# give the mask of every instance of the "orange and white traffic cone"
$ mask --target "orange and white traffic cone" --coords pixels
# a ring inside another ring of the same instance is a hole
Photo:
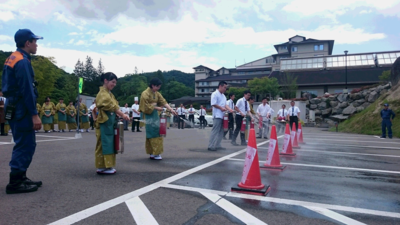
[[[270,189],[269,185],[262,184],[261,179],[257,149],[256,139],[255,134],[255,130],[250,128],[249,138],[246,155],[241,181],[237,186],[231,188],[231,192],[236,192],[248,194],[266,196]]]
[[[297,140],[297,136],[296,127],[294,123],[293,122],[291,134],[292,148],[297,149],[301,148],[300,147],[298,144]]]
[[[290,132],[290,128],[289,124],[286,124],[286,126],[284,138],[283,150],[280,154],[280,155],[289,156],[294,156],[297,154],[293,153],[291,138]]]
[[[270,137],[269,146],[267,157],[265,164],[263,166],[259,166],[262,168],[280,170],[282,170],[286,167],[281,165],[279,155],[279,150],[277,136],[276,131],[276,127],[274,124],[271,129],[271,133]]]
[[[302,126],[300,122],[299,124],[299,128],[297,132],[298,142],[298,144],[305,144],[304,140],[303,142],[303,137]]]

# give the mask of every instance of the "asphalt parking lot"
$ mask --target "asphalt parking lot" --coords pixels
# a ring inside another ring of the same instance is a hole
[[[43,185],[37,192],[17,195],[5,195],[5,188],[8,182],[9,162],[12,150],[11,137],[0,137],[0,213],[0,224],[262,224],[400,224],[400,139],[379,139],[372,136],[328,132],[318,128],[304,128],[304,137],[306,144],[295,150],[296,157],[280,157],[281,163],[287,167],[282,171],[261,169],[261,180],[266,185],[270,185],[271,189],[267,196],[248,195],[230,192],[231,187],[237,184],[240,180],[244,164],[245,150],[243,146],[232,146],[227,139],[221,144],[228,149],[215,152],[206,151],[211,128],[179,130],[171,127],[164,141],[163,161],[150,161],[144,150],[145,133],[125,132],[125,153],[117,157],[117,174],[110,176],[100,176],[95,173],[94,160],[95,132],[82,133],[83,139],[74,139],[74,133],[37,133],[38,143],[36,153],[28,173],[29,178],[43,181]],[[257,139],[260,164],[265,162],[268,149],[268,140]],[[283,143],[282,134],[277,134],[280,151]]]

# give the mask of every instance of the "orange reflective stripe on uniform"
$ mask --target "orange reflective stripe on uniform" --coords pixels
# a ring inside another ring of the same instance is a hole
[[[13,68],[17,62],[18,62],[23,59],[23,54],[20,52],[16,51],[14,52],[9,56],[5,62],[5,65],[10,67]]]

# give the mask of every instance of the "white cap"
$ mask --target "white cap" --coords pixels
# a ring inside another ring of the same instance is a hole
[[[138,97],[136,97],[135,96],[134,101],[138,101]]]

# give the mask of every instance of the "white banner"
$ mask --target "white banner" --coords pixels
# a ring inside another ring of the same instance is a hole
[[[242,184],[246,184],[245,183],[247,179],[248,174],[253,162],[255,156],[257,151],[258,150],[252,147],[248,146],[247,145],[247,150],[246,154],[245,163],[243,170],[241,182]]]
[[[296,131],[291,131],[291,142],[293,148],[294,139],[296,136]]]
[[[283,151],[281,152],[286,153],[287,153],[287,150],[289,143],[291,135],[289,134],[285,134],[284,138]]]
[[[272,160],[273,156],[276,146],[277,140],[273,139],[270,139],[268,152],[266,162],[269,166],[270,165]]]

